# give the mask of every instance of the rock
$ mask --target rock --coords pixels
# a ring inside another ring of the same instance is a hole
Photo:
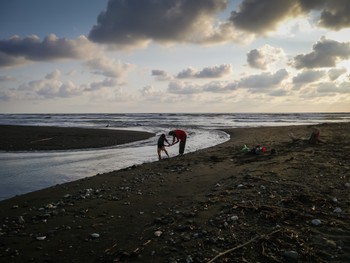
[[[92,233],[90,236],[91,238],[96,239],[100,237],[101,236],[97,233]]]
[[[283,254],[283,256],[289,259],[296,260],[298,259],[298,253],[296,251],[290,250],[292,251],[285,251]]]
[[[158,230],[154,232],[154,234],[156,237],[160,237],[163,233],[162,231]]]
[[[321,224],[321,220],[318,219],[314,219],[310,222],[315,226],[317,226]]]
[[[233,221],[236,221],[240,218],[238,216],[234,215],[230,218],[232,222]]]
[[[337,213],[341,213],[342,211],[343,210],[339,207],[336,207],[333,212]]]
[[[337,248],[337,245],[335,241],[331,240],[327,240],[326,242],[327,246],[334,249]]]
[[[19,216],[18,219],[18,223],[20,224],[24,224],[25,222],[24,218],[22,217],[24,216]]]

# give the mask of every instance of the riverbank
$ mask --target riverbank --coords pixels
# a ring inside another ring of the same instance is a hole
[[[56,186],[0,202],[1,223],[0,234],[0,259],[10,262],[208,262],[213,259],[217,262],[286,262],[350,262],[350,224],[349,220],[350,188],[350,123],[336,123],[319,125],[321,143],[311,144],[306,140],[292,140],[290,134],[298,138],[308,138],[312,131],[310,126],[247,128],[226,130],[231,136],[230,141],[217,146],[158,162],[149,163]],[[240,150],[245,144],[251,148],[257,145],[267,148],[264,154],[244,153]]]

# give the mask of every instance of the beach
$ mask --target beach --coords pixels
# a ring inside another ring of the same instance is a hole
[[[232,139],[222,144],[176,157],[155,162],[142,164],[64,184],[8,199],[0,202],[1,225],[0,230],[0,259],[4,262],[314,262],[350,262],[350,122],[315,125],[247,128],[225,129]],[[34,150],[65,149],[47,145],[43,148],[35,148],[34,145],[53,143],[58,132],[64,139],[67,131],[53,127],[37,136],[39,127],[27,127],[25,142],[30,142],[25,147],[22,139],[23,133],[13,126],[11,132],[2,133],[3,142],[8,144],[3,150]],[[106,141],[116,143],[117,135],[108,134],[101,130],[93,130],[90,135],[85,129],[76,129],[74,138],[58,147],[87,148],[107,146]],[[315,127],[320,131],[320,141],[312,144],[307,140]],[[142,134],[123,131],[132,142]],[[256,146],[260,146],[267,151],[251,152]],[[242,151],[244,144],[250,149],[246,152]],[[152,135],[144,133],[145,138]]]

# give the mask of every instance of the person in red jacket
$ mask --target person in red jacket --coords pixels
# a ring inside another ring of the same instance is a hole
[[[173,130],[169,132],[169,135],[173,136],[173,140],[171,145],[174,145],[180,142],[179,147],[179,155],[183,155],[184,153],[187,136],[186,132],[182,130]]]

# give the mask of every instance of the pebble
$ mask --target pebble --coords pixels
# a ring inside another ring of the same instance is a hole
[[[337,248],[337,245],[335,241],[331,240],[327,240],[326,242],[327,246],[334,249]]]
[[[42,241],[46,239],[46,236],[39,236],[35,238],[37,239],[35,240]]]
[[[24,216],[19,216],[18,219],[18,223],[20,224],[24,224],[25,222],[24,218],[22,217]]]
[[[97,233],[93,233],[89,236],[92,236],[90,237],[95,239],[100,237],[101,236]]]
[[[158,230],[154,232],[154,234],[156,237],[160,237],[163,233],[162,231]]]
[[[314,219],[310,222],[314,225],[317,226],[321,224],[321,220],[317,219]]]
[[[336,207],[333,212],[337,213],[341,213],[342,211],[343,210],[339,207]]]
[[[350,188],[350,183],[345,183],[345,187]]]
[[[232,222],[233,221],[237,221],[239,218],[239,217],[235,215],[231,217]]]
[[[297,260],[298,258],[298,253],[296,251],[290,250],[292,251],[285,251],[283,254],[283,256],[290,259]]]

